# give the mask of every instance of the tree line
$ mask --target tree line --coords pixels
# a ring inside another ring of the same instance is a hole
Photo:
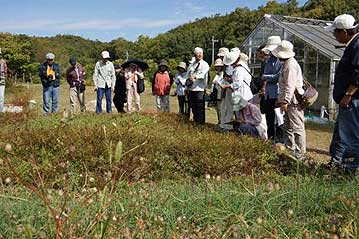
[[[121,38],[108,42],[95,41],[72,35],[57,35],[53,37],[39,37],[6,33],[0,33],[0,47],[3,53],[3,57],[8,61],[8,67],[11,75],[37,76],[38,67],[44,61],[44,57],[47,52],[53,52],[64,73],[68,65],[68,59],[72,56],[76,56],[87,72],[91,73],[96,62],[100,57],[101,50],[107,50],[111,53],[111,57],[118,63],[124,62],[128,52],[130,58],[141,58],[147,60],[150,66],[149,75],[156,69],[156,61],[165,58],[173,68],[180,61],[189,61],[192,55],[192,49],[196,46],[201,46],[205,52],[205,59],[210,63],[212,44],[211,40],[212,36],[220,41],[214,46],[217,51],[222,45],[231,48],[239,45],[252,30],[264,14],[273,14],[293,16],[327,20],[333,20],[338,14],[347,13],[359,18],[359,1],[345,0],[309,0],[304,5],[299,7],[297,0],[289,0],[283,4],[275,1],[270,1],[254,10],[240,7],[228,14],[224,15],[217,14],[199,19],[179,26],[167,32],[152,38],[142,34],[133,42]]]

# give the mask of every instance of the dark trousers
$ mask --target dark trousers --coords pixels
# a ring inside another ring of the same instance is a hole
[[[188,96],[189,106],[192,110],[193,116],[194,121],[200,124],[204,124],[205,122],[205,105],[204,92],[202,91],[190,91]]]
[[[185,114],[185,100],[186,102],[185,96],[178,96],[178,97],[179,113],[184,114]]]
[[[114,104],[116,108],[119,113],[125,113],[124,108],[124,104],[126,101],[126,95],[120,95],[115,93],[113,100]]]
[[[104,94],[106,98],[106,111],[107,113],[111,113],[112,111],[111,91],[111,87],[108,87],[107,84],[105,88],[98,88],[97,91],[97,100],[96,109],[96,113],[101,113],[102,111],[102,101]]]
[[[267,130],[268,139],[271,139],[275,141],[275,142],[279,142],[283,143],[283,133],[281,127],[277,127],[275,123],[275,116],[276,118],[275,110],[276,106],[275,105],[277,99],[266,99],[262,98],[261,105],[261,112],[265,115],[268,129]]]

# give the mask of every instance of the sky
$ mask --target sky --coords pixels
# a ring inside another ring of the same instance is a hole
[[[146,35],[152,37],[195,19],[213,15],[218,13],[222,15],[232,12],[238,7],[248,7],[255,10],[258,6],[266,4],[267,0],[86,0],[0,0],[1,11],[0,18],[0,31],[18,34],[26,34],[32,36],[53,36],[59,34],[69,34],[83,37],[87,39],[96,40],[107,42],[121,37],[131,41],[136,40],[139,35]],[[298,0],[299,4],[303,4],[305,0]],[[276,0],[279,2],[285,2],[285,0]]]

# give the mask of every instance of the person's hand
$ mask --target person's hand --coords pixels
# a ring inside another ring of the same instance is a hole
[[[98,89],[95,85],[94,90],[96,93]]]
[[[264,96],[266,91],[265,88],[261,88],[261,89],[259,93],[260,96]]]
[[[222,89],[232,88],[231,87],[230,85],[221,85]]]
[[[281,112],[287,112],[288,110],[288,103],[282,103],[280,107]]]
[[[195,80],[195,76],[191,75],[190,78],[193,82]]]
[[[113,85],[112,90],[113,93],[115,91],[115,87]]]
[[[53,75],[49,75],[47,78],[50,80],[53,80]]]
[[[346,95],[341,99],[340,103],[340,106],[344,108],[349,108],[349,105],[351,101],[351,97],[352,99],[351,95]]]

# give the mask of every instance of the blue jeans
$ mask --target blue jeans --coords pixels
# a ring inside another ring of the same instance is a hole
[[[342,158],[349,158],[350,156],[354,157],[354,160],[343,165],[349,170],[353,170],[353,171],[357,169],[359,165],[359,99],[352,99],[349,108],[340,107],[337,119],[339,130],[339,136],[342,143],[345,149]]]
[[[345,149],[343,144],[341,141],[339,133],[339,125],[337,120],[335,123],[332,139],[329,150],[330,155],[333,161],[342,163],[343,156],[344,152]]]
[[[51,111],[52,113],[56,113],[58,110],[58,101],[59,91],[60,87],[56,87],[51,86],[47,87],[44,87],[43,90],[43,108],[44,114],[48,114],[50,110],[50,100],[52,104]]]
[[[3,112],[4,102],[4,101],[5,85],[0,85],[0,112]]]
[[[111,113],[112,111],[112,107],[111,92],[111,88],[106,86],[105,88],[98,88],[97,91],[97,100],[96,109],[96,113],[102,113],[102,102],[103,96],[105,93],[106,101],[106,111],[107,113]]]

